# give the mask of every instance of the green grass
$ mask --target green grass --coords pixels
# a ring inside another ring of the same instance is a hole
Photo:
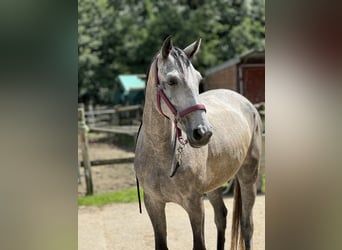
[[[116,203],[122,203],[137,202],[138,198],[136,188],[130,188],[132,189],[128,189],[116,192],[111,193],[97,194],[90,196],[79,197],[78,200],[78,205],[91,206],[97,206],[101,207],[107,204]],[[143,199],[143,193],[141,188],[140,190],[141,195],[142,201]]]
[[[266,178],[264,173],[262,176],[262,185],[261,190],[264,194],[266,190]]]
[[[79,197],[78,200],[78,205],[81,206],[81,205],[88,206],[97,206],[101,207],[107,204],[116,203],[123,203],[138,202],[138,198],[136,188],[130,188],[132,189],[128,189],[116,192],[111,193],[97,194],[90,196]],[[262,183],[262,191],[264,194],[265,190],[266,179],[264,174],[262,177],[263,178]],[[141,188],[140,189],[141,199],[143,202],[143,192]]]

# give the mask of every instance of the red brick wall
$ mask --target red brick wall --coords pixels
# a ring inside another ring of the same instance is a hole
[[[221,88],[236,90],[237,90],[237,69],[236,65],[234,65],[228,68],[225,68],[212,74],[205,77],[205,88],[203,89],[207,90]]]

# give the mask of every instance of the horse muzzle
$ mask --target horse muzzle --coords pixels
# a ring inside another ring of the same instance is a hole
[[[190,145],[191,146],[197,148],[201,147],[209,143],[209,141],[212,135],[212,133],[211,129],[207,126],[203,125],[200,125],[196,127],[198,128],[193,129],[190,136],[188,137]]]

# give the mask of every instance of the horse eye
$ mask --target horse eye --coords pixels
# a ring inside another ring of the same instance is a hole
[[[175,79],[170,79],[167,83],[172,86],[172,85],[176,85],[177,84],[177,80]]]

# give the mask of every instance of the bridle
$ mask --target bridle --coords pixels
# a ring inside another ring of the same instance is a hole
[[[179,128],[177,124],[179,119],[195,111],[200,110],[204,110],[206,113],[206,108],[204,104],[196,104],[185,109],[181,111],[178,111],[170,101],[168,98],[165,94],[160,84],[158,76],[158,60],[156,57],[155,62],[155,79],[157,90],[157,107],[159,111],[162,115],[168,119],[171,119],[166,115],[163,113],[161,106],[161,99],[164,99],[163,100],[170,110],[174,116],[174,124],[176,133],[179,143],[183,145],[183,146],[188,143],[188,140],[184,139],[182,136],[182,132],[180,128]]]

